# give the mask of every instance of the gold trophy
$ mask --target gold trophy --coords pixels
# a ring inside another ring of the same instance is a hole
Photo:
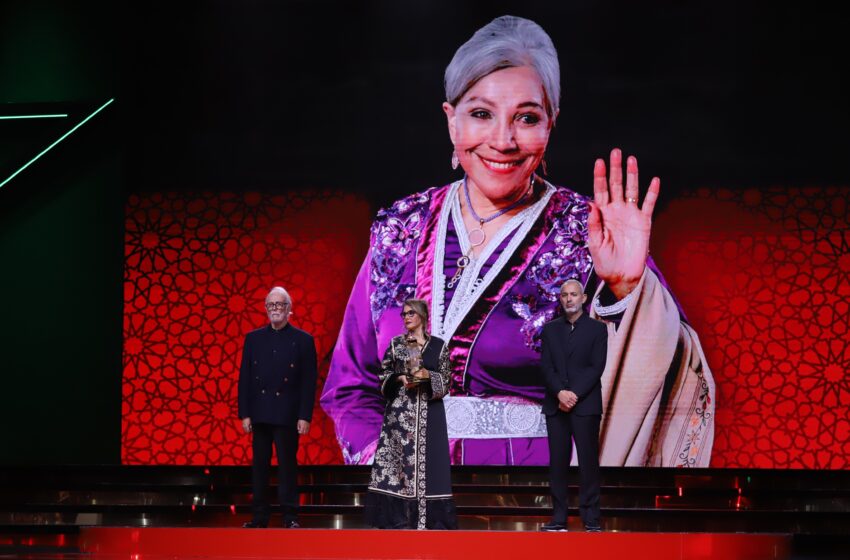
[[[407,382],[410,384],[415,384],[422,383],[426,379],[421,379],[414,376],[414,373],[422,368],[422,356],[420,347],[414,336],[407,336],[406,339],[407,350],[406,367],[407,370],[406,375]]]

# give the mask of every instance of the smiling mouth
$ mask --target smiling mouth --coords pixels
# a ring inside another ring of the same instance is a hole
[[[476,154],[482,163],[489,169],[498,172],[505,172],[510,171],[522,164],[525,158],[511,161],[503,162],[487,159],[477,154]]]

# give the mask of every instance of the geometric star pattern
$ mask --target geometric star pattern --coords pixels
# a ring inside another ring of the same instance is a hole
[[[250,437],[243,433],[237,415],[237,384],[244,334],[267,323],[263,302],[268,290],[277,284],[286,287],[293,300],[291,323],[314,335],[319,359],[317,396],[326,376],[330,356],[340,325],[351,285],[367,248],[371,215],[368,202],[350,194],[324,191],[285,194],[157,193],[130,196],[127,204],[125,226],[123,393],[122,402],[122,464],[245,465],[251,462]],[[316,405],[309,435],[300,437],[298,459],[301,464],[342,463],[331,422]]]
[[[276,196],[267,194],[157,193],[131,196],[127,204],[125,235],[122,463],[137,464],[247,465],[251,458],[250,441],[236,420],[236,384],[244,334],[267,323],[262,301],[270,286],[283,284],[294,298],[292,322],[315,336],[319,356],[321,389],[354,277],[367,249],[371,216],[369,202],[350,194],[315,191]],[[848,215],[849,188],[771,188],[747,190],[701,189],[678,197],[656,214],[651,252],[700,339],[717,386],[712,467],[850,469],[850,225]],[[310,435],[301,438],[298,461],[303,464],[338,464],[342,462],[330,421],[316,405]]]
[[[850,456],[850,316],[850,229],[847,204],[850,188],[798,188],[770,188],[736,191],[703,189],[672,202],[657,219],[653,227],[652,253],[699,336],[717,386],[715,439],[711,467],[817,469],[847,469]]]

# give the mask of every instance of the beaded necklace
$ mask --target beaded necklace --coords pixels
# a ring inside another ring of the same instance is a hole
[[[470,246],[468,252],[457,259],[457,264],[458,269],[455,274],[447,284],[447,289],[453,289],[462,276],[464,270],[470,263],[473,250],[484,243],[486,239],[486,233],[483,229],[483,225],[499,217],[525,203],[533,189],[534,179],[533,174],[529,182],[529,186],[525,193],[516,201],[487,217],[480,217],[472,205],[468,185],[467,176],[464,176],[463,187],[467,206],[474,219],[478,221],[479,226],[467,233]]]

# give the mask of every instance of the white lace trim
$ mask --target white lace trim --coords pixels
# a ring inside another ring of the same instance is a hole
[[[446,200],[450,203],[444,204],[440,211],[434,261],[431,332],[447,341],[453,337],[460,323],[477,302],[482,292],[489,286],[518,248],[526,239],[528,233],[556,190],[547,181],[546,190],[538,201],[522,210],[503,225],[481,254],[477,257],[471,257],[470,263],[464,270],[455,289],[454,295],[447,309],[445,303],[445,287],[447,279],[444,273],[447,227],[450,216],[453,221],[462,252],[466,254],[469,249],[469,243],[466,228],[463,222],[458,192],[463,180],[451,184]],[[492,254],[515,229],[514,235],[493,265],[481,279],[481,270]]]
[[[494,439],[517,438],[547,438],[546,424],[541,405],[518,397],[492,397],[484,398],[469,396],[447,396],[443,398],[446,414],[448,439]]]
[[[603,317],[608,317],[624,313],[634,298],[635,291],[632,291],[623,298],[610,305],[606,306],[602,305],[600,300],[599,293],[601,293],[601,286],[593,300],[592,304],[594,309],[598,316]]]

